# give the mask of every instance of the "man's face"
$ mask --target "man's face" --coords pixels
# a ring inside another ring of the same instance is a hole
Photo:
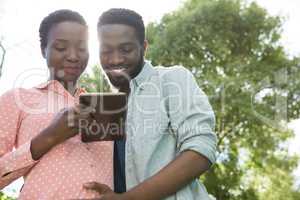
[[[100,61],[103,68],[111,82],[115,87],[121,88],[125,85],[140,72],[143,66],[144,60],[144,52],[147,45],[145,41],[143,45],[138,40],[136,32],[134,28],[130,26],[121,24],[110,24],[108,25],[104,25],[98,28],[98,35],[100,46],[99,50],[100,56]]]

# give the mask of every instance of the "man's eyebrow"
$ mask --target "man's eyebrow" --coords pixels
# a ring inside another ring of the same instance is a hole
[[[136,45],[132,42],[123,42],[125,43],[121,43],[120,46],[129,46],[127,45],[132,46]]]
[[[118,47],[121,47],[128,46],[132,47],[135,46],[135,43],[131,42],[123,42],[125,43],[118,44],[117,48]],[[113,48],[113,45],[109,44],[107,44],[103,43],[101,46],[101,48]]]

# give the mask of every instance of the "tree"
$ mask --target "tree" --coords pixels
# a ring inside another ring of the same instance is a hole
[[[242,0],[187,0],[183,6],[177,10],[164,16],[159,23],[150,23],[147,28],[147,37],[150,45],[147,56],[154,64],[168,66],[179,64],[189,68],[195,76],[200,86],[208,95],[215,111],[217,120],[216,131],[219,139],[218,148],[219,154],[217,163],[206,175],[203,180],[208,189],[218,200],[231,200],[240,199],[247,200],[263,199],[278,200],[283,199],[288,200],[299,199],[300,195],[293,186],[294,181],[292,173],[297,165],[297,157],[289,155],[287,151],[286,141],[293,136],[293,132],[286,128],[287,123],[299,116],[299,66],[298,68],[299,58],[290,58],[279,43],[283,20],[280,16],[270,16],[265,9],[261,8],[255,3],[248,4]]]
[[[95,64],[92,68],[92,72],[90,73],[85,73],[81,76],[80,81],[79,81],[82,87],[86,89],[87,92],[107,92],[111,91],[112,86],[111,85],[107,78],[102,71],[100,66],[96,65]]]
[[[2,70],[4,63],[5,56],[6,52],[6,49],[4,47],[2,43],[2,41],[0,41],[0,78],[2,74]]]
[[[0,200],[14,200],[14,198],[9,197],[2,192],[0,190]]]

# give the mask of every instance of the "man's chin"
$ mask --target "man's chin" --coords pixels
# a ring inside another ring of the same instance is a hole
[[[129,84],[129,81],[123,77],[114,77],[108,76],[110,83],[115,87],[119,89]]]

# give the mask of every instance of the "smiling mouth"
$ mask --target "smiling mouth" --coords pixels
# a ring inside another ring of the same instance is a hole
[[[129,67],[123,66],[116,66],[112,67],[108,67],[104,70],[107,71],[120,70],[125,70]]]
[[[81,69],[80,71],[80,68],[76,67],[65,67],[63,71],[64,71],[64,73],[76,75],[80,73]]]
[[[128,68],[126,67],[121,66],[119,67],[111,67],[107,68],[103,71],[105,71],[109,77],[120,78],[124,78],[129,79],[127,71]]]

